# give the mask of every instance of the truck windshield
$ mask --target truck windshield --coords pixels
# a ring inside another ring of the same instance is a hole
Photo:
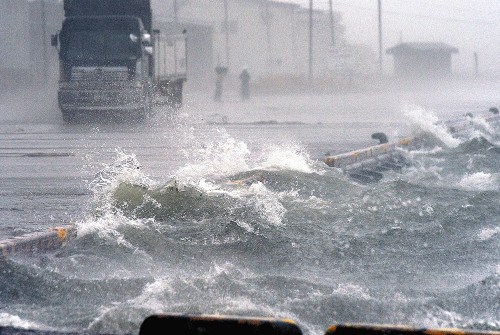
[[[93,17],[71,18],[65,21],[61,33],[61,54],[64,59],[74,61],[104,61],[125,60],[138,59],[141,55],[141,45],[139,40],[141,29],[140,22],[137,18],[127,17],[109,17],[103,18]]]

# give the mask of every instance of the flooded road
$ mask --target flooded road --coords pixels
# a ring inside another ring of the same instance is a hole
[[[284,317],[296,320],[306,334],[320,334],[333,322],[403,323],[429,327],[444,326],[500,330],[498,316],[499,278],[498,205],[500,188],[497,131],[468,134],[464,138],[443,140],[440,133],[430,133],[430,147],[412,156],[415,164],[405,172],[388,174],[381,182],[371,185],[360,185],[321,162],[326,154],[337,154],[379,143],[370,137],[375,132],[385,132],[390,139],[406,136],[432,122],[481,113],[498,104],[498,84],[440,92],[281,96],[261,96],[244,103],[229,93],[222,104],[213,103],[208,94],[188,93],[184,107],[178,111],[158,110],[155,116],[143,122],[91,121],[65,125],[57,110],[44,110],[37,118],[24,109],[12,114],[3,100],[0,130],[0,240],[59,225],[75,223],[79,236],[60,252],[40,258],[22,256],[1,260],[0,325],[27,326],[42,329],[134,334],[143,318],[154,312],[195,312]],[[62,317],[70,308],[72,317]]]
[[[243,141],[252,150],[259,150],[264,145],[296,145],[314,160],[322,161],[325,154],[336,154],[376,144],[370,136],[375,132],[385,132],[391,140],[409,135],[414,126],[407,116],[408,109],[422,108],[441,120],[452,119],[470,113],[482,113],[495,104],[495,86],[490,83],[477,83],[471,87],[447,91],[424,90],[417,92],[354,93],[333,95],[259,96],[242,103],[234,92],[227,93],[222,103],[212,103],[210,94],[188,91],[183,109],[175,112],[160,108],[155,115],[146,121],[81,118],[76,124],[65,124],[56,106],[47,106],[45,93],[37,91],[6,95],[1,104],[0,147],[0,219],[0,239],[50,226],[68,223],[84,214],[89,196],[87,184],[101,168],[115,159],[117,150],[136,155],[146,173],[162,181],[193,158],[193,152],[214,140],[232,137],[236,141]]]

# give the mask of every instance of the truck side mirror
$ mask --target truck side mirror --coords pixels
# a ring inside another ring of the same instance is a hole
[[[51,37],[51,45],[55,47],[59,46],[58,45],[58,34],[52,34]]]

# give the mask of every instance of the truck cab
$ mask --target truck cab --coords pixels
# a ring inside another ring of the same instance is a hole
[[[96,110],[112,110],[134,111],[141,113],[146,113],[150,103],[151,93],[150,59],[151,55],[151,38],[139,18],[131,16],[89,16],[85,17],[66,17],[59,35],[60,49],[60,82],[58,95],[59,105],[65,119],[72,119],[74,113]]]
[[[65,15],[60,32],[52,38],[52,45],[59,47],[60,76],[58,94],[58,102],[64,121],[70,121],[78,114],[94,112],[100,113],[113,112],[137,115],[142,118],[149,114],[156,101],[175,102],[175,107],[179,107],[179,93],[182,97],[182,84],[186,76],[185,66],[179,73],[178,60],[183,59],[185,65],[185,57],[176,57],[179,50],[185,52],[185,38],[182,49],[176,45],[169,47],[163,41],[167,38],[160,36],[159,30],[153,28],[150,0],[64,0]],[[169,53],[170,48],[176,53],[173,58]],[[170,42],[173,36],[167,36]],[[162,94],[164,99],[158,99]]]

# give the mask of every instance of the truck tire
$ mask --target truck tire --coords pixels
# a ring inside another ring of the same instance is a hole
[[[65,123],[70,123],[74,122],[75,118],[75,114],[77,113],[73,112],[75,111],[64,109],[61,110],[62,114],[63,120]]]

